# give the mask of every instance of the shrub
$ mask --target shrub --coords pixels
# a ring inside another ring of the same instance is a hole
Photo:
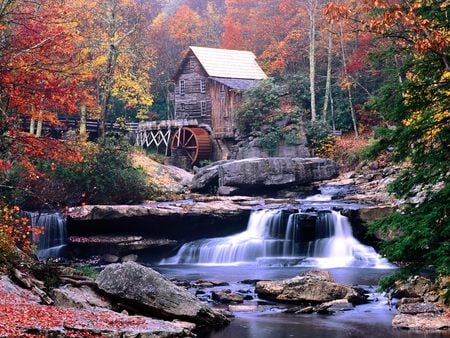
[[[109,134],[100,140],[95,151],[86,153],[84,161],[68,168],[63,168],[57,174],[57,178],[62,181],[67,191],[72,187],[76,189],[81,202],[92,204],[105,204],[138,203],[149,197],[152,193],[152,188],[148,185],[144,171],[140,168],[134,168],[131,163],[130,159],[131,147],[126,139],[116,134]]]
[[[0,263],[6,263],[13,257],[16,247],[19,248],[26,253],[31,254],[33,249],[32,242],[33,236],[37,236],[42,233],[42,229],[32,226],[28,217],[24,217],[20,214],[20,210],[17,206],[11,207],[4,204],[0,206]]]

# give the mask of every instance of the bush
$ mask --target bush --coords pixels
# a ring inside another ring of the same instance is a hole
[[[295,143],[298,139],[302,137],[301,126],[301,122],[302,110],[295,106],[295,102],[282,103],[282,97],[289,93],[292,101],[296,101],[296,92],[287,85],[285,89],[273,79],[266,79],[254,88],[245,92],[243,98],[243,102],[235,113],[238,127],[243,133],[252,133],[259,138],[259,145],[266,150],[270,154],[274,153],[279,143],[283,140],[289,143]]]
[[[26,253],[31,254],[33,249],[32,242],[33,236],[38,236],[44,231],[40,228],[34,227],[33,228],[28,217],[24,217],[20,214],[20,210],[17,206],[10,207],[4,204],[0,206],[0,263],[4,264],[11,260],[17,247]]]
[[[145,174],[142,169],[133,167],[130,160],[131,145],[125,139],[116,134],[109,134],[99,141],[96,149],[92,154],[88,149],[84,161],[68,168],[62,168],[56,175],[57,179],[61,181],[68,192],[71,187],[75,188],[81,203],[98,204],[108,204],[137,203],[141,202],[147,198],[152,194],[152,189],[148,186]]]

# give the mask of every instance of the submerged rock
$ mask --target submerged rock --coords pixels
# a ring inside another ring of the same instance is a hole
[[[246,191],[255,191],[280,189],[288,185],[292,186],[309,184],[313,182],[335,178],[338,174],[338,165],[333,161],[328,159],[314,158],[298,158],[281,157],[277,158],[252,158],[241,160],[223,161],[212,164],[199,170],[192,180],[192,191],[205,192],[217,191],[220,187],[220,193],[239,194],[245,194]]]
[[[359,304],[367,302],[367,297],[361,290],[349,286],[336,283],[328,272],[324,271],[308,271],[294,278],[278,281],[260,281],[256,283],[255,291],[259,297],[275,301],[303,304],[317,304],[340,299],[344,299],[353,304]]]
[[[222,315],[214,311],[204,304],[197,300],[194,296],[184,289],[177,286],[157,272],[151,269],[133,262],[128,262],[120,264],[113,264],[106,267],[99,275],[96,281],[100,289],[125,304],[127,304],[134,308],[142,309],[143,313],[147,313],[158,318],[169,319],[177,319],[192,322],[201,325],[221,325],[226,324],[230,321]]]

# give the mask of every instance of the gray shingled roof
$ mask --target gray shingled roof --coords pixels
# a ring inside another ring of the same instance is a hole
[[[260,80],[248,79],[231,79],[225,78],[209,77],[212,79],[232,89],[245,90],[252,88],[256,86]]]
[[[245,51],[222,49],[190,46],[190,48],[210,77],[238,79],[246,79],[259,80],[267,78],[267,76],[257,63],[255,55],[249,51]]]

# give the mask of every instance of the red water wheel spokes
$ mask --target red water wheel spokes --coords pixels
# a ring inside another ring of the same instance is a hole
[[[184,155],[188,156],[193,164],[201,160],[205,159],[209,159],[212,151],[212,147],[210,138],[208,133],[205,129],[199,128],[194,128],[183,127],[179,131],[175,133],[171,143],[171,147],[172,153],[177,150],[182,150]]]

